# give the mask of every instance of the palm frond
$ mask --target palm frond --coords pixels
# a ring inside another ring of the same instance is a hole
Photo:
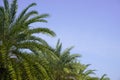
[[[36,22],[48,22],[44,19],[42,19],[48,17],[50,15],[46,14],[41,14],[43,15],[36,16],[32,18],[31,18],[24,23],[27,25],[29,25]]]
[[[101,76],[103,77],[100,78],[100,80],[104,80],[105,76],[108,76],[105,74]]]
[[[55,36],[56,34],[51,30],[47,28],[37,28],[33,29],[28,30],[28,32],[26,33],[31,34],[40,33],[47,34],[51,36]]]
[[[28,5],[20,14],[17,20],[17,22],[19,22],[25,14],[30,7],[32,7],[36,5],[36,3],[31,3],[33,4]]]
[[[17,9],[18,5],[17,7],[17,0],[13,0],[10,7],[10,19],[11,21],[9,22],[13,22],[15,20]]]
[[[4,7],[7,12],[9,9],[9,4],[8,0],[4,0]]]
[[[38,14],[38,12],[34,10],[31,11],[25,14],[22,18],[20,23],[27,21],[26,20],[32,16],[34,16]]]

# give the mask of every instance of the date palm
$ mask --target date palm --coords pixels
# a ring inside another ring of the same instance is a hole
[[[103,75],[101,78],[97,77],[92,77],[89,75],[94,74],[96,73],[94,71],[96,70],[92,70],[88,69],[88,68],[90,64],[84,65],[86,64],[82,64],[76,59],[81,56],[78,54],[71,54],[70,52],[73,47],[68,48],[62,51],[62,43],[61,45],[60,41],[59,39],[55,48],[53,48],[53,50],[54,54],[58,57],[54,60],[52,58],[52,60],[48,58],[46,59],[49,59],[50,64],[48,65],[52,68],[49,69],[53,71],[50,72],[52,72],[52,76],[54,76],[54,80],[106,80],[106,77],[105,79]]]
[[[68,48],[63,51],[62,50],[62,45],[58,39],[58,41],[55,49],[54,47],[53,50],[54,54],[58,57],[53,61],[54,60],[48,60],[51,61],[50,64],[51,69],[52,71],[51,70],[53,77],[54,75],[54,80],[73,80],[74,76],[75,73],[73,72],[74,68],[74,65],[76,65],[75,60],[76,62],[77,57],[81,56],[78,54],[71,54],[70,52],[73,47]]]
[[[33,28],[32,23],[41,22],[47,22],[44,18],[48,17],[50,15],[46,14],[41,14],[39,15],[37,11],[33,10],[32,11],[28,11],[29,9],[37,4],[33,3],[27,6],[19,15],[20,16],[16,16],[18,4],[17,6],[17,0],[13,0],[11,4],[7,1],[9,0],[3,0],[4,6],[0,6],[0,60],[0,72],[2,72],[0,75],[0,76],[5,74],[7,73],[10,75],[6,76],[10,78],[6,80],[12,79],[13,80],[20,80],[22,79],[18,77],[17,72],[17,67],[19,67],[18,71],[19,70],[23,68],[26,73],[27,77],[30,80],[34,80],[31,78],[35,78],[31,73],[32,68],[33,66],[31,65],[32,67],[30,67],[30,63],[32,61],[28,59],[26,55],[27,54],[29,53],[23,51],[26,49],[28,49],[32,52],[31,53],[38,55],[37,54],[36,50],[39,50],[44,53],[51,53],[51,52],[48,47],[48,45],[46,41],[40,37],[36,37],[35,35],[32,35],[38,33],[46,34],[51,36],[55,36],[55,33],[49,29],[48,28],[44,28],[37,26],[35,27],[37,28]],[[5,76],[4,76],[0,78],[2,79],[0,80],[5,80]],[[36,63],[37,67],[40,66],[38,63]],[[19,73],[21,77],[22,74]],[[19,66],[22,65],[22,67]],[[42,68],[41,70],[44,68],[40,67]],[[29,55],[31,55],[30,53]],[[22,71],[21,73],[23,73]],[[3,70],[5,71],[2,71]]]

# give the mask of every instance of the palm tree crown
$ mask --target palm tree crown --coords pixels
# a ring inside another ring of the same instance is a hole
[[[5,72],[11,72],[8,74],[12,77],[7,76],[13,80],[17,80],[19,77],[16,75],[18,71],[17,70],[16,68],[22,64],[24,66],[23,67],[18,69],[20,69],[24,68],[28,79],[30,80],[34,80],[32,79],[31,78],[32,74],[30,72],[30,66],[33,66],[29,63],[30,61],[24,53],[29,53],[22,51],[25,49],[29,49],[31,52],[31,54],[37,54],[36,50],[40,50],[42,52],[46,52],[50,51],[48,47],[48,45],[46,41],[40,37],[37,37],[32,34],[38,33],[47,34],[51,36],[55,36],[55,33],[51,30],[47,28],[38,27],[36,28],[32,28],[31,24],[33,23],[40,22],[47,22],[44,18],[48,17],[50,15],[46,14],[41,14],[39,15],[37,11],[33,10],[32,11],[28,11],[29,9],[30,8],[36,5],[36,3],[33,3],[27,6],[19,15],[20,16],[16,16],[17,10],[17,0],[13,0],[11,4],[7,1],[9,0],[3,0],[4,4],[4,6],[0,6],[0,60],[0,69],[9,70]],[[37,67],[39,66],[39,67],[41,66],[37,64],[39,63],[36,63]],[[22,74],[23,72],[22,72],[18,74],[21,74],[19,75],[23,76]],[[17,65],[15,64],[19,62],[19,64]],[[15,59],[15,61],[12,60]],[[46,71],[41,71],[44,72]],[[7,73],[2,73],[5,74]],[[2,77],[1,79],[3,79]]]

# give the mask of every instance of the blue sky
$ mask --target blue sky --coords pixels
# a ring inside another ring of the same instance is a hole
[[[53,46],[56,43],[58,38],[60,38],[62,43],[63,43],[64,48],[75,45],[74,46],[76,47],[71,51],[74,53],[80,53],[82,56],[83,57],[79,60],[83,63],[88,64],[93,64],[88,68],[92,69],[96,69],[96,75],[100,76],[105,73],[112,79],[110,80],[120,80],[120,0],[18,0],[19,2],[19,11],[21,11],[24,7],[33,2],[37,2],[37,6],[31,9],[36,9],[40,14],[43,13],[49,13],[50,15],[51,16],[47,19],[49,23],[45,24],[35,24],[33,25],[38,26],[47,27],[55,31],[57,35],[57,37],[53,38],[46,38],[46,36],[43,37]]]

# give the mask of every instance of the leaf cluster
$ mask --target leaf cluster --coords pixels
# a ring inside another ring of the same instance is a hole
[[[36,5],[36,3],[33,3],[27,6],[19,15],[20,16],[16,16],[17,10],[18,12],[18,7],[17,0],[12,0],[12,2],[10,4],[8,0],[3,0],[4,5],[2,6],[0,6],[0,80],[109,80],[109,78],[106,78],[106,75],[103,75],[101,78],[97,77],[92,77],[89,75],[94,74],[94,70],[89,70],[86,68],[90,65],[86,65],[79,62],[78,59],[81,56],[78,54],[71,54],[71,50],[73,47],[68,48],[64,50],[62,50],[62,42],[61,44],[59,39],[58,41],[55,48],[51,47],[41,36],[38,37],[33,34],[39,34],[37,33],[54,37],[56,35],[53,31],[48,28],[45,28],[36,26],[32,26],[30,25],[37,22],[41,23],[48,22],[44,19],[50,15],[46,14],[39,14],[37,11],[33,10],[29,11],[30,8]],[[35,28],[30,28],[33,27]]]

